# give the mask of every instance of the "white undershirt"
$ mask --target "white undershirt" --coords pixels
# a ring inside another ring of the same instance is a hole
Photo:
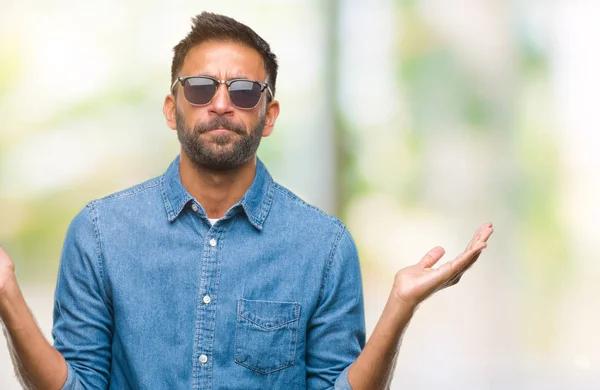
[[[208,219],[212,226],[213,225],[220,219],[218,218],[216,218],[214,219],[208,218]]]

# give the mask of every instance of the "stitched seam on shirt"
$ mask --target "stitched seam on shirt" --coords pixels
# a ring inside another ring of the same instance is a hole
[[[252,371],[262,375],[267,375],[277,371],[280,371],[294,365],[293,361],[290,363],[278,368],[267,371],[263,371],[259,369],[250,366],[237,360],[234,357],[234,362],[239,365],[244,367]]]
[[[90,202],[90,204],[103,203],[110,200],[124,198],[138,194],[147,190],[152,189],[160,185],[160,177],[158,178],[152,179],[147,182],[140,184],[129,189],[118,192]]]
[[[241,314],[238,314],[238,316],[265,330],[276,330],[286,326],[287,325],[293,322],[297,322],[300,318],[296,318],[289,320],[286,322],[275,326],[267,327],[256,322],[252,320]]]
[[[273,201],[274,195],[274,190],[275,184],[274,182],[271,178],[269,181],[269,187],[267,191],[267,197],[264,201],[262,205],[261,212],[259,217],[259,221],[255,221],[256,223],[262,227],[262,225],[269,211]]]
[[[167,212],[167,216],[170,221],[174,216],[174,212],[172,208],[171,203],[167,197],[165,189],[165,185],[164,181],[165,175],[162,175],[160,178],[161,196]]]
[[[323,297],[325,286],[333,261],[341,239],[347,230],[345,226],[340,222],[340,228],[336,236],[330,252],[328,257],[328,261],[325,270],[323,274],[323,279],[320,290],[319,297],[317,301],[317,306],[319,306]]]
[[[96,252],[98,264],[98,269],[100,274],[101,280],[101,294],[104,301],[107,306],[110,306],[107,291],[107,283],[105,275],[104,264],[102,257],[102,252],[101,237],[98,224],[98,215],[97,210],[94,204],[90,203],[87,207],[89,208],[92,215],[92,224],[94,229],[94,233],[96,242]]]
[[[289,190],[275,182],[273,182],[273,186],[278,192],[294,202],[294,203],[313,211],[320,215],[325,217],[330,220],[334,221],[337,225],[343,225],[339,219],[324,212],[318,208],[310,204],[298,197]]]

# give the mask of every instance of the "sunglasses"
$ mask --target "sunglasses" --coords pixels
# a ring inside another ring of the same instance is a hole
[[[267,83],[263,83],[246,79],[220,80],[206,76],[188,76],[184,77],[178,77],[173,84],[171,88],[173,92],[175,87],[179,83],[183,84],[184,95],[186,99],[190,104],[200,106],[209,104],[216,94],[219,84],[226,84],[231,103],[241,109],[251,109],[257,106],[260,100],[263,90],[267,90],[271,98],[273,97],[272,92]]]

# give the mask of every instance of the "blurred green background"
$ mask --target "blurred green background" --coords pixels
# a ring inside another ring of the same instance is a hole
[[[600,383],[600,311],[595,297],[600,291],[600,265],[596,222],[600,220],[599,127],[600,51],[598,47],[600,3],[595,1],[409,0],[116,1],[91,2],[30,0],[18,2],[0,1],[0,243],[17,263],[17,273],[27,298],[46,335],[50,334],[53,291],[62,242],[68,223],[87,202],[161,174],[178,152],[177,135],[165,125],[161,104],[169,89],[172,47],[189,32],[191,16],[206,10],[223,13],[247,24],[269,42],[281,62],[277,88],[282,110],[274,134],[264,140],[258,153],[276,179],[313,204],[343,219],[353,234],[361,254],[369,332],[373,329],[397,270],[415,262],[432,246],[444,245],[450,258],[460,252],[478,226],[492,220],[496,231],[483,258],[458,285],[424,302],[407,330],[392,389],[593,389]],[[17,388],[5,345],[0,345],[0,389]]]

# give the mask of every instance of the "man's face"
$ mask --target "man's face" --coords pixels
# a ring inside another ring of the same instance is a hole
[[[183,151],[196,166],[212,170],[229,170],[239,167],[254,157],[262,136],[270,135],[272,124],[265,132],[265,125],[269,112],[265,90],[262,95],[258,105],[251,109],[241,109],[232,104],[225,84],[220,84],[211,102],[202,106],[195,106],[189,103],[184,96],[182,84],[178,83],[174,93],[176,97],[174,104],[175,126]],[[255,81],[264,82],[266,77],[263,61],[259,53],[252,49],[232,42],[209,41],[193,47],[186,56],[180,74],[182,76],[209,76],[219,80],[228,80],[241,78]]]

